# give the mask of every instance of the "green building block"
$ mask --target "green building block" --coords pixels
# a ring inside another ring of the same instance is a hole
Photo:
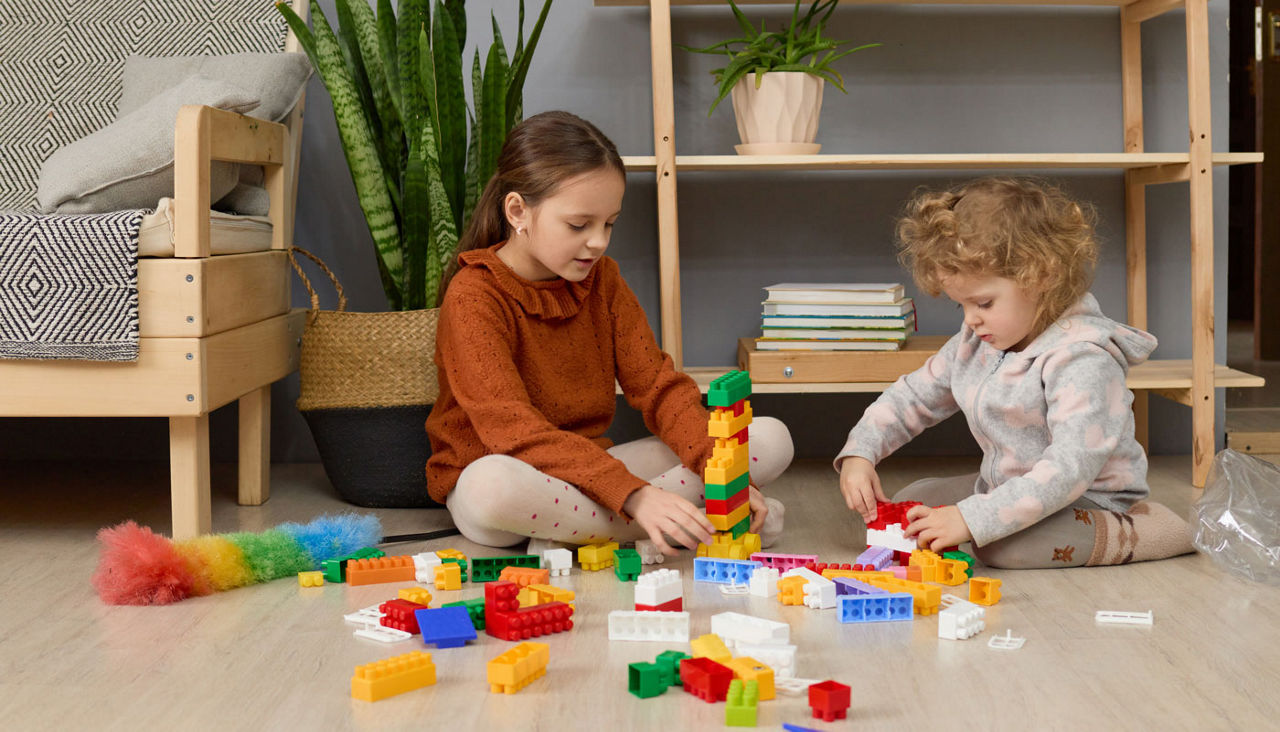
[[[708,393],[708,405],[714,407],[730,407],[737,402],[747,398],[751,395],[751,381],[748,373],[734,369],[719,377],[711,382]]]
[[[726,701],[725,716],[725,725],[739,727],[757,727],[758,697],[758,682],[754,679],[746,682],[745,687],[741,679],[733,679],[730,684]]]
[[[965,571],[968,578],[972,578],[973,574],[974,558],[965,552],[957,550],[944,552],[943,557],[947,559],[957,560],[966,562],[968,566]]]
[[[502,570],[509,566],[526,567],[536,569],[540,568],[541,558],[535,555],[512,555],[497,557],[471,557],[471,573],[473,582],[488,582],[497,580]]]
[[[708,484],[704,486],[705,490],[704,495],[707,500],[726,500],[732,497],[742,490],[747,490],[749,481],[749,472],[745,472],[740,476],[732,480],[728,485],[714,484]]]
[[[633,549],[616,549],[614,553],[614,568],[616,577],[622,581],[635,581],[641,571],[641,559],[637,551]]]
[[[440,607],[460,606],[464,607],[467,611],[474,628],[478,631],[485,630],[484,597],[480,597],[467,600],[445,603]]]
[[[641,699],[651,698],[663,694],[669,685],[663,682],[661,669],[657,664],[644,662],[629,663],[628,670],[628,691]]]
[[[681,660],[692,657],[690,655],[676,650],[669,650],[658,655],[655,662],[662,674],[662,680],[665,685],[682,686],[679,670]]]
[[[749,512],[740,522],[731,527],[731,532],[732,538],[736,539],[749,531],[751,516]]]
[[[365,547],[342,557],[322,561],[321,566],[326,581],[337,583],[345,582],[346,562],[352,559],[374,558],[385,556],[385,552],[374,547]]]
[[[468,582],[468,564],[466,560],[454,557],[448,557],[446,558],[441,558],[442,563],[454,563],[459,565],[460,569],[460,582]]]
[[[386,556],[386,552],[374,547],[364,547],[343,558],[346,559],[356,559],[377,558]]]

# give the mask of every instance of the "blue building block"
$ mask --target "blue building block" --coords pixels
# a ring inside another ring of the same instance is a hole
[[[699,557],[694,560],[694,580],[722,584],[749,584],[750,577],[754,569],[764,566],[758,561],[753,561],[722,559]]]
[[[732,370],[717,378],[711,382],[708,392],[708,405],[712,407],[732,407],[735,403],[751,396],[751,382],[749,373],[737,370]]]
[[[908,592],[876,595],[843,595],[838,597],[838,618],[841,623],[858,623],[903,620],[911,620],[913,616],[913,597]]]
[[[833,579],[836,584],[836,592],[837,596],[848,595],[873,595],[888,594],[887,590],[873,586],[852,578],[842,577],[837,577]]]
[[[464,646],[466,642],[477,638],[477,633],[466,607],[462,606],[418,609],[415,614],[424,643],[428,645],[434,645],[438,648],[451,648]]]

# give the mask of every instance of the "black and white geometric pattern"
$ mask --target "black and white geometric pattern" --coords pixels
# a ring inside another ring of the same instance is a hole
[[[149,56],[216,55],[244,52],[282,52],[288,29],[273,0],[0,0],[0,210],[34,210],[39,167],[56,149],[93,132],[113,121],[121,94],[121,78],[125,57],[136,54]]]
[[[138,349],[137,241],[144,210],[86,215],[46,215],[0,211],[0,358],[51,359],[77,359],[99,361],[137,361]]]

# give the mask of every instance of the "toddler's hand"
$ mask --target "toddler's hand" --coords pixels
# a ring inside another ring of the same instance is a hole
[[[877,472],[871,462],[862,457],[850,456],[842,461],[840,475],[840,488],[849,509],[858,512],[865,522],[869,523],[876,518],[876,501],[888,502],[888,498],[884,494]]]
[[[935,508],[924,505],[912,507],[907,513],[908,525],[903,531],[906,538],[916,537],[919,545],[936,552],[971,540],[972,536],[957,506],[951,505]]]
[[[749,510],[751,514],[751,519],[748,532],[758,534],[762,526],[768,513],[768,508],[763,496],[757,487],[753,485],[749,485]]]
[[[623,508],[648,534],[651,541],[666,555],[674,556],[677,551],[664,540],[664,533],[690,550],[696,550],[698,543],[712,544],[714,528],[703,512],[685,498],[652,485],[645,485],[631,494],[625,502]]]

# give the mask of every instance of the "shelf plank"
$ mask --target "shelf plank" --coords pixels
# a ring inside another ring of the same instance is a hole
[[[679,171],[836,170],[1006,169],[1155,169],[1189,164],[1188,153],[1048,153],[984,154],[893,154],[873,155],[851,154],[787,155],[677,155],[676,166]],[[1213,161],[1215,166],[1260,163],[1263,159],[1263,153],[1245,152],[1241,153],[1213,153]],[[629,172],[653,171],[657,168],[654,156],[623,156],[623,162]]]

